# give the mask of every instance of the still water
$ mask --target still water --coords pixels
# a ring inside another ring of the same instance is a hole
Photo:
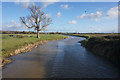
[[[102,59],[102,58],[91,53],[81,46],[81,44],[77,42],[86,39],[81,37],[76,37],[70,36],[70,38],[68,39],[47,42],[46,44],[38,46],[38,47],[29,52],[20,54],[13,57],[11,57],[15,59],[15,61],[7,66],[9,67],[2,70],[2,77],[5,78],[118,78],[120,75],[118,69],[112,64],[106,60]]]

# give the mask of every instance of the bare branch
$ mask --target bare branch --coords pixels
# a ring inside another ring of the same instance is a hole
[[[29,12],[30,10],[30,15],[25,18],[26,17],[20,17],[21,22],[26,26],[29,28],[33,28],[33,26],[36,31],[37,29],[37,32],[41,31],[46,29],[47,26],[51,24],[52,20],[46,16],[45,17],[45,13],[41,10],[41,8],[35,5],[31,5],[33,6],[28,7]]]

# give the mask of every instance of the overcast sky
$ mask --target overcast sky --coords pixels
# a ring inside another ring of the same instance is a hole
[[[31,31],[34,29],[29,29],[25,27],[25,26],[20,23],[19,18],[20,17],[22,17],[28,15],[27,7],[30,5],[34,4],[40,6],[44,9],[44,11],[47,15],[53,19],[53,25],[52,23],[49,27],[48,25],[47,31],[62,32],[98,32],[117,32],[118,30],[118,3],[116,2],[53,2],[49,3],[37,2],[2,2],[2,29],[5,30],[12,30],[17,31],[15,30],[22,31]]]

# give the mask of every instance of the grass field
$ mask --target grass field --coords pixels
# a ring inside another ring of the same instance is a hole
[[[85,33],[81,34],[67,34],[67,35],[80,36],[85,36],[92,37],[96,37],[109,36],[119,36],[120,34],[114,33],[92,33],[94,34],[90,33]]]
[[[5,57],[6,56],[13,51],[21,47],[22,46],[26,45],[30,43],[34,43],[40,41],[49,40],[53,40],[65,38],[65,36],[56,34],[40,34],[40,38],[38,38],[40,39],[36,38],[36,34],[2,34],[1,39],[2,37],[2,57]]]
[[[87,39],[83,41],[88,41],[89,39],[93,37],[96,38],[100,38],[102,40],[107,41],[116,40],[120,40],[120,34],[114,33],[93,33],[95,34],[89,33],[88,34],[86,33],[82,34],[66,34],[69,35],[81,37],[83,37],[87,38]]]

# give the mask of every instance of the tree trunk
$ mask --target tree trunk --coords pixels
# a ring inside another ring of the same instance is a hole
[[[37,38],[41,38],[39,36],[39,30],[37,30]]]

